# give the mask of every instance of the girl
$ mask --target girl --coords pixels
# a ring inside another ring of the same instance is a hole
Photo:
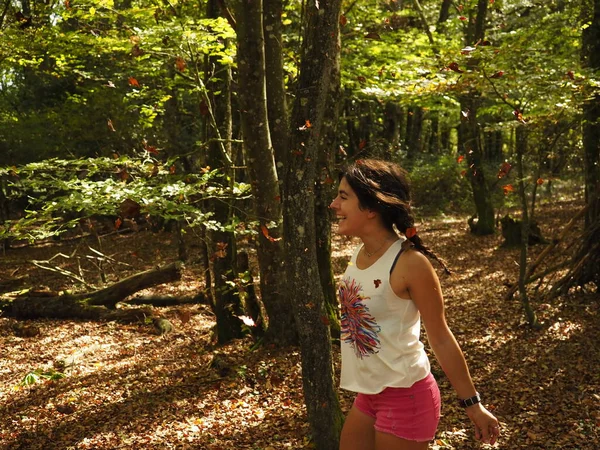
[[[474,425],[476,438],[492,445],[499,435],[498,421],[482,404],[471,378],[462,352],[446,322],[440,283],[428,257],[435,259],[447,270],[445,264],[423,244],[415,228],[410,206],[409,187],[405,171],[396,164],[379,160],[358,160],[342,173],[337,196],[330,205],[337,217],[339,234],[359,237],[363,243],[355,251],[339,286],[342,326],[342,354],[341,387],[358,393],[342,430],[340,450],[426,450],[437,429],[440,413],[440,396],[437,384],[430,371],[430,364],[420,339],[420,320],[423,320],[430,346],[457,394],[460,402]],[[393,226],[406,237],[399,238]]]

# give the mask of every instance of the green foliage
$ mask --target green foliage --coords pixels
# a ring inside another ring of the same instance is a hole
[[[233,183],[231,187],[223,187],[224,183],[219,181],[224,177],[216,170],[206,170],[199,174],[178,174],[176,161],[161,162],[146,153],[143,157],[95,158],[67,160],[52,159],[28,164],[20,167],[0,168],[0,175],[10,180],[8,200],[27,199],[28,203],[25,218],[7,221],[0,231],[0,238],[7,238],[37,240],[60,234],[94,216],[105,216],[114,218],[141,217],[156,219],[180,221],[191,227],[201,225],[216,229],[231,228],[232,224],[221,224],[211,219],[211,212],[203,210],[203,203],[211,197],[228,201],[249,196],[249,184]],[[237,230],[243,233],[241,220],[236,219]],[[123,209],[128,203],[135,212],[129,212]]]
[[[436,214],[454,212],[472,212],[473,207],[470,187],[468,182],[461,173],[462,169],[453,156],[443,156],[438,158],[427,158],[414,163],[409,169],[411,185],[411,193],[414,205],[426,214]]]
[[[41,368],[38,368],[33,371],[25,375],[23,379],[20,383],[21,386],[30,386],[38,383],[43,380],[56,380],[61,379],[67,377],[64,373],[51,369],[45,370]]]
[[[227,42],[236,35],[225,19],[206,19],[201,9],[187,2],[161,7],[149,2],[134,2],[129,9],[118,6],[107,0],[84,2],[62,2],[49,5],[37,4],[31,27],[22,28],[18,22],[6,22],[0,44],[0,84],[3,94],[0,98],[0,164],[18,164],[55,157],[108,156],[112,153],[128,154],[141,148],[143,139],[173,155],[183,143],[191,151],[200,131],[201,118],[196,118],[199,105],[198,91],[204,90],[205,77],[203,63],[205,55],[217,58],[224,64],[234,65],[235,47]],[[167,101],[177,102],[185,132],[178,133],[178,141],[174,142],[167,115]]]

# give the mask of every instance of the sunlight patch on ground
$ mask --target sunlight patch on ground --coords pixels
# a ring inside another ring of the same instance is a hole
[[[580,324],[569,321],[558,321],[549,327],[548,332],[551,333],[554,338],[560,340],[567,340],[576,332],[580,332],[582,329]]]

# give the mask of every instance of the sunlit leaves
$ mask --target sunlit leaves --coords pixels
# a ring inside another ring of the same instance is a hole
[[[209,198],[219,198],[226,201],[249,196],[249,186],[238,183],[232,189],[223,187],[219,180],[220,174],[215,170],[208,170],[200,174],[176,175],[173,164],[168,165],[149,158],[135,159],[121,157],[117,159],[99,158],[84,160],[52,160],[29,164],[21,167],[0,169],[0,173],[12,173],[16,189],[11,191],[13,196],[30,197],[30,203],[26,217],[19,221],[9,222],[2,236],[35,239],[61,233],[78,224],[81,219],[99,215],[115,218],[115,227],[119,227],[122,219],[146,215],[184,221],[191,226],[206,224],[212,213],[202,210],[203,202]],[[216,229],[222,229],[225,224],[213,222],[211,226]]]

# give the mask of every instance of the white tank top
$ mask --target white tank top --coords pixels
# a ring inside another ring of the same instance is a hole
[[[356,267],[356,260],[362,245],[355,250],[339,286],[339,294],[341,306],[341,348],[342,364],[340,385],[343,389],[366,394],[376,394],[388,387],[409,387],[430,374],[430,364],[420,337],[420,313],[412,300],[399,298],[393,291],[390,284],[390,270],[402,246],[403,239],[400,239],[389,247],[385,253],[371,266],[363,270]]]

